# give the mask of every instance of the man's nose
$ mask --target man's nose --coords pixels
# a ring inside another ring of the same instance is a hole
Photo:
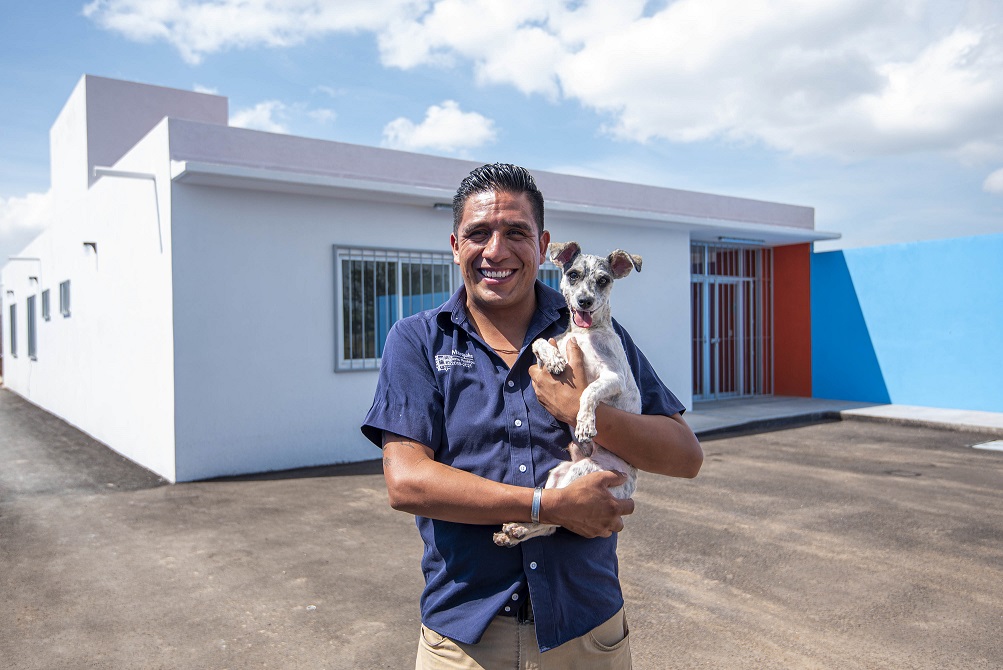
[[[508,255],[508,251],[504,235],[500,230],[491,235],[487,245],[484,250],[483,255],[494,259],[506,257]]]

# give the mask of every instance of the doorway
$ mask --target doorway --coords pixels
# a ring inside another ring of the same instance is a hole
[[[772,251],[768,249],[698,243],[691,243],[691,250],[693,395],[696,401],[773,394]]]

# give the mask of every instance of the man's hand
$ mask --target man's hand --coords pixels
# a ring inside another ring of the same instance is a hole
[[[609,492],[609,488],[626,482],[626,474],[610,471],[603,471],[589,474],[576,480],[563,489],[545,489],[541,503],[540,519],[542,523],[559,525],[585,538],[608,537],[613,533],[621,531],[624,527],[622,517],[634,512],[634,503],[632,499],[617,499]]]
[[[581,396],[587,384],[584,374],[583,354],[575,338],[570,338],[567,347],[568,364],[562,374],[555,375],[539,365],[531,366],[529,372],[537,397],[542,406],[557,419],[572,426],[576,424]],[[556,347],[556,341],[551,337],[550,343]]]

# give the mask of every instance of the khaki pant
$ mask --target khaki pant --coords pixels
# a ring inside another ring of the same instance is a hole
[[[519,623],[516,617],[494,617],[478,645],[458,644],[422,625],[415,670],[630,670],[631,664],[628,630],[623,608],[617,614],[588,633],[545,653],[539,651],[533,623]]]

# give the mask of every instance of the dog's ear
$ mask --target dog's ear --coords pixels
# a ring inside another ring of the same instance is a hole
[[[577,242],[572,241],[566,243],[552,242],[548,248],[548,255],[552,262],[558,267],[562,267],[571,262],[582,252]]]
[[[620,279],[627,276],[633,268],[640,273],[642,264],[642,258],[638,255],[634,255],[618,249],[611,253],[607,259],[613,275],[615,279]]]

